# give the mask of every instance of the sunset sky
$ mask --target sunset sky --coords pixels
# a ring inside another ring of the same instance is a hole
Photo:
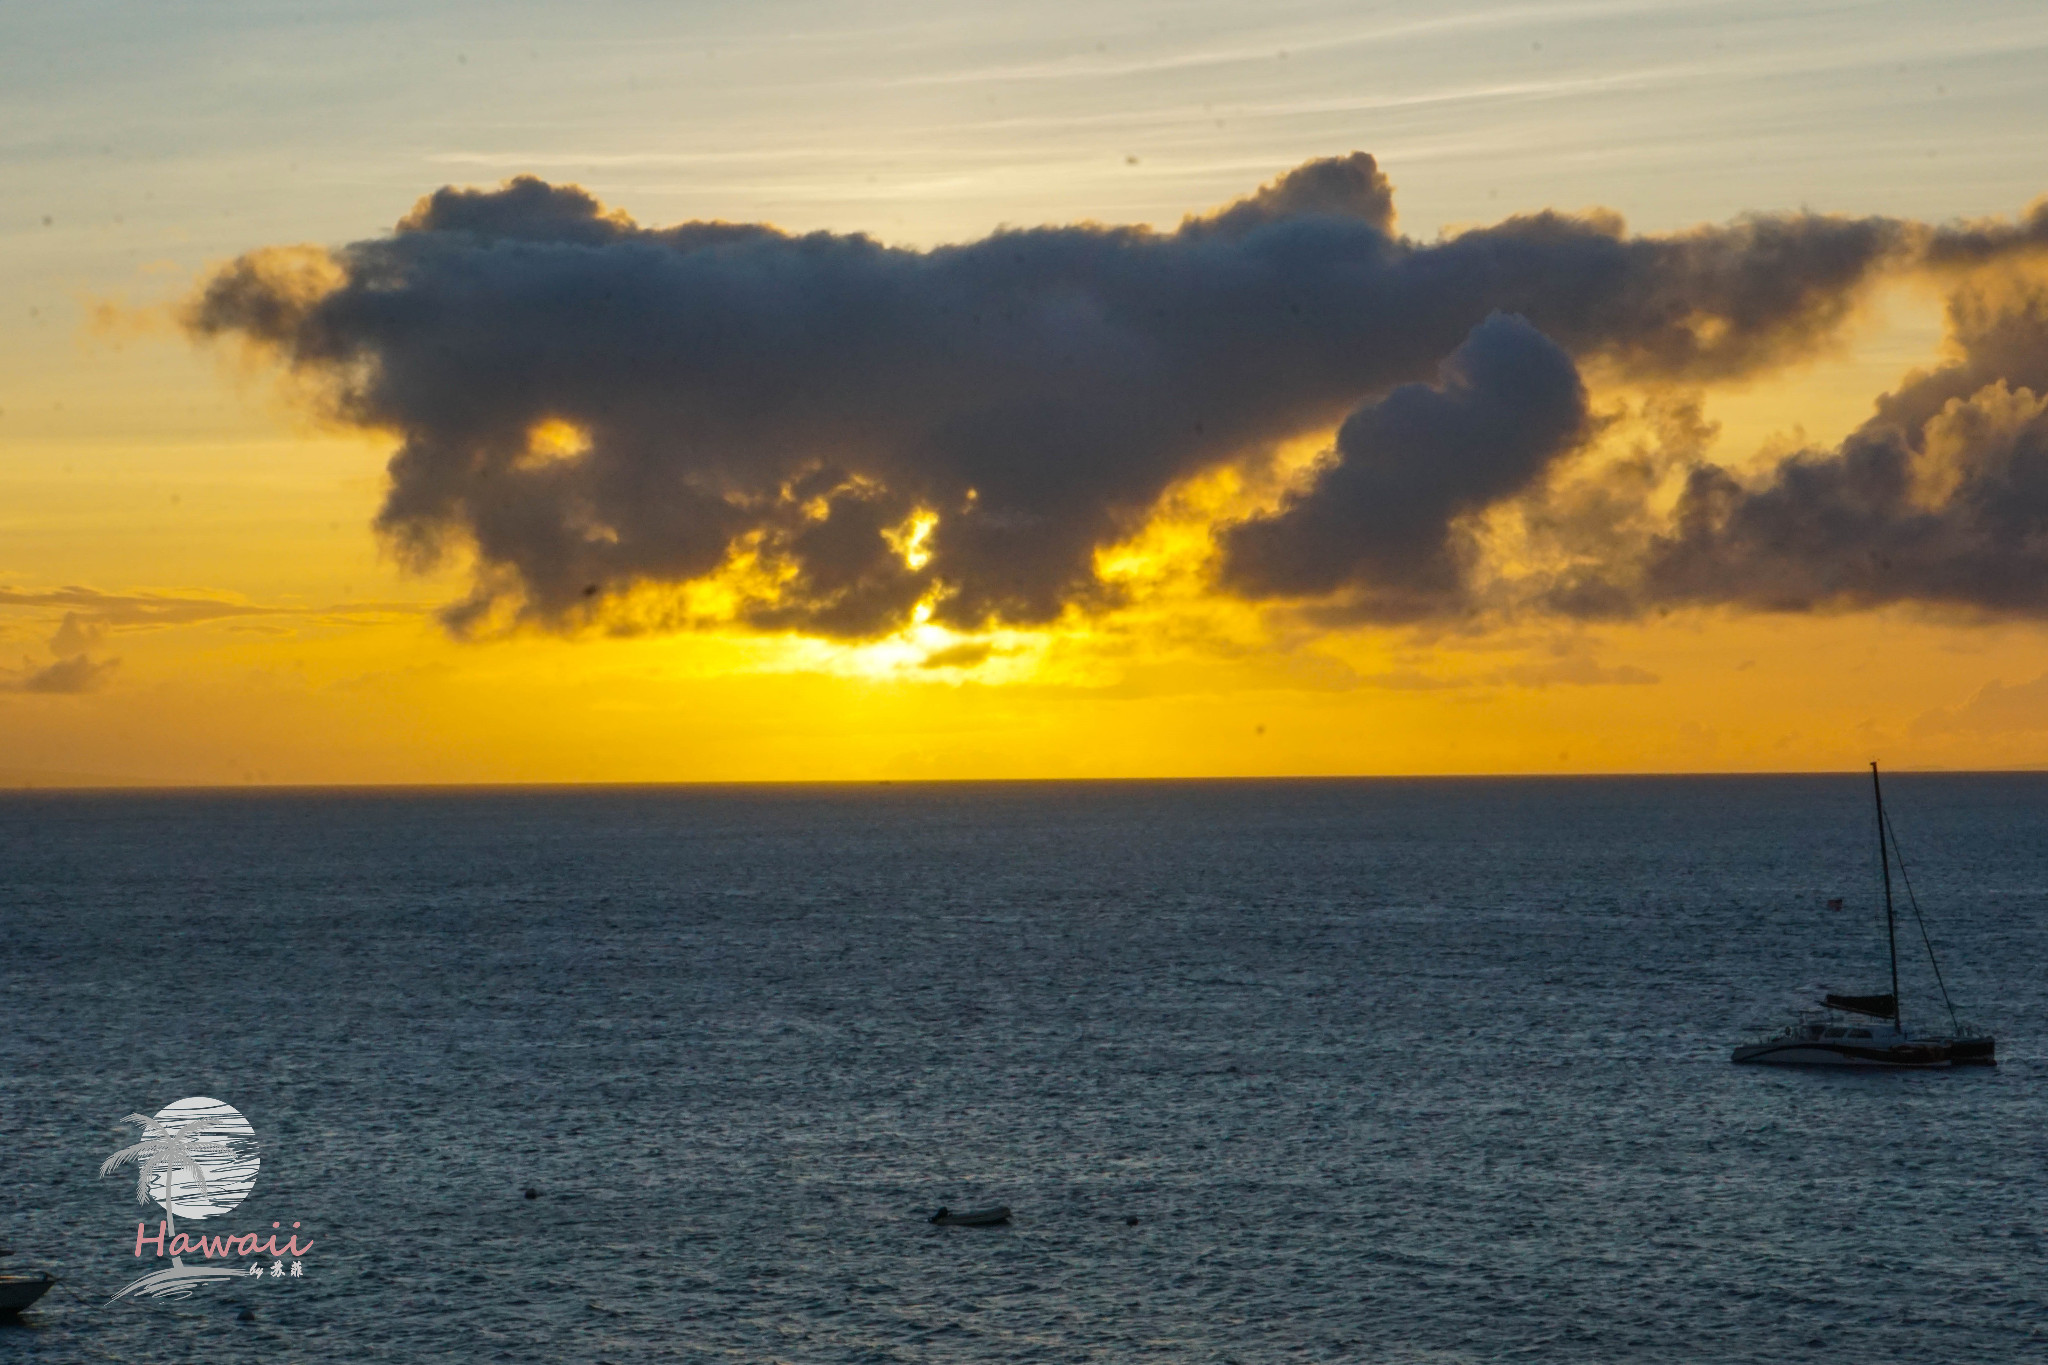
[[[1072,3],[96,4],[0,9],[0,783],[439,783],[1811,770],[2048,765],[2048,207],[2048,10],[2034,0],[1897,3]]]

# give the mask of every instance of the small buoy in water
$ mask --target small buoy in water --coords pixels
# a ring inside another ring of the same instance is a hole
[[[1140,1220],[1138,1216],[1128,1216],[1125,1220],[1127,1226],[1135,1226],[1139,1224]]]
[[[251,1308],[243,1307],[238,1315],[238,1321],[245,1322],[252,1322],[256,1320],[256,1316]]]
[[[537,1188],[529,1186],[524,1189],[524,1197],[530,1200],[537,1199],[539,1196]]]

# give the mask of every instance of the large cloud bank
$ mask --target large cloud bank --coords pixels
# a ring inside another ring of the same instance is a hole
[[[1797,452],[1758,482],[1746,482],[1709,463],[1692,466],[1670,525],[1637,561],[1618,556],[1553,594],[1559,605],[1593,614],[1636,614],[1649,605],[1720,603],[1781,612],[1913,602],[2005,615],[2048,616],[2048,289],[2009,282],[1992,294],[1968,291],[1950,306],[1954,362],[1920,374],[1877,401],[1875,415],[1835,449]]]
[[[1683,384],[1759,373],[1809,354],[1849,319],[1869,284],[1894,269],[1980,270],[2048,243],[2048,216],[1941,231],[1901,220],[1786,214],[1663,236],[1630,236],[1614,218],[1543,213],[1420,243],[1396,233],[1391,188],[1369,155],[1306,164],[1237,202],[1168,231],[1081,225],[1014,230],[923,252],[865,238],[711,222],[643,228],[577,189],[523,177],[493,191],[441,189],[386,236],[337,249],[254,251],[211,277],[187,317],[197,335],[245,337],[319,385],[337,415],[398,440],[379,528],[413,563],[473,550],[477,586],[447,617],[458,631],[491,619],[573,626],[638,588],[684,584],[746,563],[752,586],[733,609],[755,625],[853,637],[895,630],[919,607],[959,629],[1044,622],[1115,598],[1095,572],[1097,551],[1133,534],[1177,481],[1336,428],[1330,457],[1274,511],[1218,529],[1217,589],[1250,599],[1335,602],[1354,615],[1397,620],[1468,609],[1470,563],[1453,532],[1463,518],[1534,489],[1592,430],[1581,369],[1648,385]],[[1924,597],[2027,612],[2048,606],[2039,566],[2048,500],[2041,405],[2048,354],[2039,306],[2005,304],[1965,326],[1967,357],[1894,393],[1872,428],[1839,451],[1804,454],[1756,488],[1702,465],[1665,533],[1580,563],[1543,600],[1570,613],[1623,613],[1674,600],[1791,608]]]

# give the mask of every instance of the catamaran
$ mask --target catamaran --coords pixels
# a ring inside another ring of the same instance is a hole
[[[1736,1046],[1731,1060],[1741,1064],[1921,1068],[1995,1064],[1995,1041],[1987,1032],[1958,1020],[1900,854],[1895,836],[1884,810],[1877,763],[1871,764],[1891,972],[1891,992],[1864,995],[1825,993],[1818,1009],[1807,1012],[1788,1024]],[[1891,870],[1896,860],[1951,1026],[1947,1033],[1907,1026],[1900,1003],[1896,916]]]

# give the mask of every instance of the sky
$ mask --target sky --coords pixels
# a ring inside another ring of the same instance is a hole
[[[74,4],[0,9],[0,778],[6,785],[737,781],[1781,770],[2038,767],[2048,762],[2048,217],[2028,210],[2048,189],[2048,12],[2036,3],[1096,3]]]

